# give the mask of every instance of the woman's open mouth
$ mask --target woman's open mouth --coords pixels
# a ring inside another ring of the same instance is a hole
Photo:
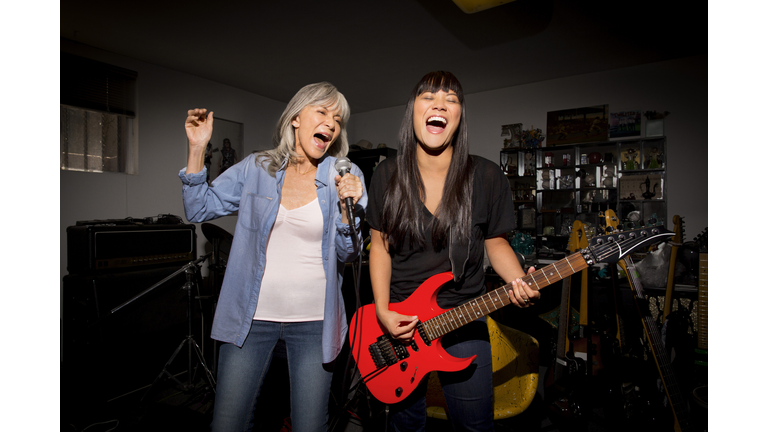
[[[314,135],[315,141],[318,146],[322,148],[324,148],[329,144],[331,140],[331,136],[328,134],[321,133],[317,133],[315,134]]]
[[[436,116],[432,116],[427,119],[426,123],[426,127],[427,131],[431,133],[436,134],[442,133],[445,129],[447,125],[447,121],[444,117]]]

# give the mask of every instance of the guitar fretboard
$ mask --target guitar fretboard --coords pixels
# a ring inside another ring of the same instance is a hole
[[[708,350],[708,253],[699,253],[699,268],[698,279],[699,283],[698,296],[698,317],[697,321],[698,327],[698,349]]]
[[[423,328],[429,340],[434,340],[442,336],[492,312],[510,304],[511,300],[507,291],[512,288],[512,283],[505,285],[456,307],[422,323]],[[527,283],[533,288],[538,290],[574,274],[588,267],[586,260],[580,253],[576,253],[523,277],[522,280]]]

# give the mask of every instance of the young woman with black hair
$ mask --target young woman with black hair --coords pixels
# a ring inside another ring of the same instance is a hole
[[[367,215],[371,229],[370,270],[377,318],[394,338],[404,341],[412,340],[419,317],[403,315],[389,309],[390,302],[404,302],[428,277],[451,270],[455,278],[442,287],[437,298],[439,307],[452,308],[485,293],[483,261],[486,252],[493,269],[507,282],[513,282],[509,294],[513,305],[522,308],[529,307],[541,294],[520,280],[525,273],[507,239],[507,233],[515,228],[514,205],[507,179],[497,165],[483,158],[469,155],[464,97],[461,85],[452,73],[440,71],[426,74],[415,87],[408,102],[399,134],[399,156],[385,160],[377,168],[372,178]],[[491,350],[485,318],[481,318],[443,336],[442,345],[450,355],[461,358],[478,355],[471,366],[459,372],[440,372],[439,376],[448,407],[448,416],[456,430],[493,431],[493,403]],[[426,423],[426,379],[406,400],[391,406],[391,427],[398,432],[423,430]]]

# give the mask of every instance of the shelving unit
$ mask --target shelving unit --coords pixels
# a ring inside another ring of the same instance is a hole
[[[518,210],[518,227],[537,237],[537,245],[563,250],[569,234],[569,229],[576,218],[589,226],[596,227],[601,224],[601,213],[613,209],[622,225],[646,223],[654,214],[659,221],[666,223],[667,214],[666,193],[666,137],[652,137],[627,140],[567,145],[526,150],[518,148],[500,150],[500,165],[507,174]],[[530,223],[532,216],[536,223]]]
[[[526,152],[519,149],[503,149],[500,154],[500,166],[508,178],[517,210],[516,214],[517,218],[516,224],[518,230],[525,231],[532,235],[535,235],[536,223],[536,192],[537,188],[536,175],[536,157],[535,152]]]

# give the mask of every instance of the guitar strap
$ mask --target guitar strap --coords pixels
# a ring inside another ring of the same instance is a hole
[[[461,241],[463,240],[460,235],[459,235],[455,226],[451,226],[449,234],[449,257],[455,282],[459,282],[463,276],[465,267],[469,257],[470,245],[471,240]]]

